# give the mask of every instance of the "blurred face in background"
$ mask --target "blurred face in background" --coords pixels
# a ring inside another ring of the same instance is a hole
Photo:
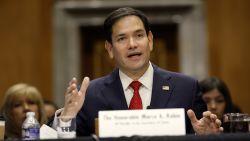
[[[214,89],[212,90],[207,92],[203,94],[202,98],[207,105],[208,110],[217,115],[219,119],[222,119],[225,109],[226,105],[225,99],[223,95],[216,89]]]
[[[37,89],[37,88],[28,84],[23,83],[19,83],[10,87],[6,92],[3,101],[1,109],[1,113],[3,116],[6,122],[5,123],[5,134],[7,138],[21,138],[22,136],[21,127],[22,129],[22,124],[24,121],[26,117],[26,113],[29,112],[34,112],[36,118],[40,124],[46,123],[46,118],[44,113],[44,109],[43,100],[40,93]]]
[[[44,106],[47,118],[49,119],[49,118],[53,117],[53,116],[55,113],[57,109],[54,105],[50,104],[46,104],[45,102]]]
[[[39,113],[38,106],[35,102],[35,101],[30,98],[27,97],[23,95],[17,95],[16,98],[15,102],[13,104],[12,111],[11,109],[11,114],[12,114],[15,121],[18,126],[21,127],[23,122],[24,121],[26,117],[26,113],[29,112],[35,112],[35,116],[38,121],[39,121]]]

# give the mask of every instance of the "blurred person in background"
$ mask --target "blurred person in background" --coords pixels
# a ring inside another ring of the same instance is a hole
[[[217,115],[219,119],[221,119],[223,118],[223,114],[228,113],[238,113],[242,111],[239,108],[233,104],[230,94],[230,92],[226,84],[220,79],[216,77],[210,77],[205,79],[200,82],[200,87],[202,94],[202,98],[203,100],[207,105],[208,110]]]
[[[55,113],[58,108],[58,107],[54,102],[47,100],[45,100],[44,103],[44,107],[47,118],[48,119],[52,118],[53,117]]]
[[[44,109],[44,105],[42,97],[40,93],[37,88],[28,84],[20,83],[19,83],[12,86],[6,91],[1,108],[1,114],[4,118],[6,122],[5,133],[5,138],[21,138],[22,136],[22,124],[26,117],[26,113],[29,112],[35,112],[35,116],[38,121],[39,121],[40,125],[44,123],[46,123],[47,118],[46,117]]]

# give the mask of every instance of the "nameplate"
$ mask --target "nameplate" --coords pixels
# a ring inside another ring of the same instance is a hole
[[[106,111],[99,111],[99,137],[110,137],[131,136],[137,135],[144,136],[152,136],[175,135],[186,135],[185,120],[185,112],[183,108],[176,108],[174,109],[161,109],[139,110],[128,110]]]

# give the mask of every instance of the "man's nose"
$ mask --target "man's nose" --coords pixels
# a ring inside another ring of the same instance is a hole
[[[134,48],[137,47],[137,43],[135,39],[132,37],[129,39],[129,46],[130,48]]]

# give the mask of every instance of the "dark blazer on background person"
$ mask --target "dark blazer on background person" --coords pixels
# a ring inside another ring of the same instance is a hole
[[[200,92],[197,80],[195,80],[190,77],[177,73],[164,70],[152,64],[154,70],[151,104],[147,106],[151,109],[176,108],[185,108],[186,127],[186,133],[192,133],[193,131],[192,126],[190,121],[186,114],[187,109],[193,109],[196,114],[197,118],[202,118],[202,112],[206,111],[206,104],[202,100],[200,96]],[[119,70],[115,69],[112,73],[106,76],[91,81],[86,93],[85,101],[81,110],[78,112],[76,124],[77,124],[77,136],[85,136],[93,134],[95,130],[94,121],[98,116],[98,111],[107,110],[128,110],[128,106],[125,97],[123,89],[119,75]],[[170,90],[164,90],[163,87],[168,86]]]

